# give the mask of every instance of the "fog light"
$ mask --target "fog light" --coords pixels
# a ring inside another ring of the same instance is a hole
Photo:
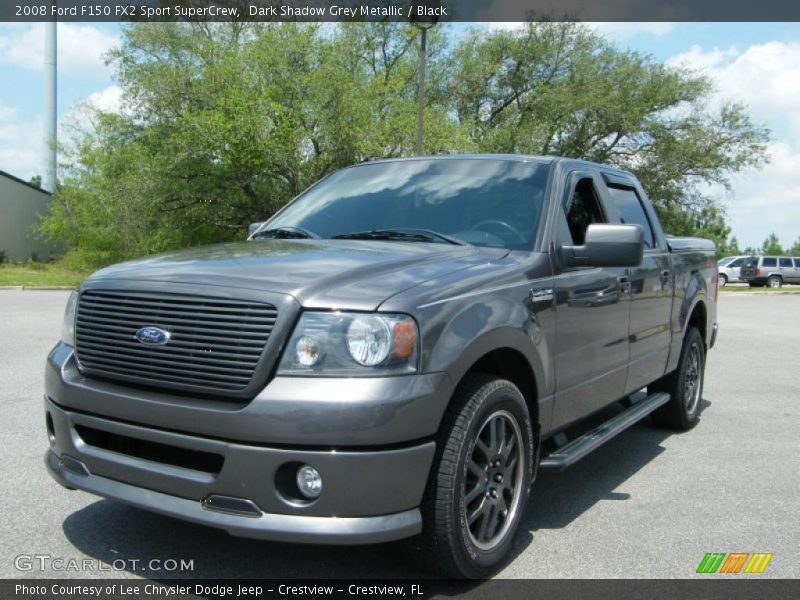
[[[302,336],[297,342],[295,351],[296,353],[297,362],[304,366],[310,367],[315,365],[319,361],[320,355],[319,346],[316,340],[309,336]]]
[[[318,471],[314,468],[308,465],[303,465],[298,469],[296,477],[296,482],[299,490],[306,498],[315,499],[319,497],[322,492],[322,480]]]

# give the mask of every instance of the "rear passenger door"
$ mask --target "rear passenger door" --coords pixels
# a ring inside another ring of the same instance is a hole
[[[616,219],[622,223],[639,225],[644,231],[644,255],[640,265],[630,268],[628,274],[630,282],[629,363],[624,393],[629,394],[656,380],[664,374],[670,349],[671,335],[670,329],[674,283],[670,255],[663,235],[656,225],[657,220],[649,203],[645,201],[643,190],[632,180],[616,174],[605,174],[608,194]]]
[[[800,283],[800,258],[794,256],[793,260],[794,268],[793,274],[794,273],[793,279],[792,283]]]
[[[778,271],[782,278],[785,283],[790,283],[794,281],[795,277],[794,267],[791,258],[787,257],[778,257]]]

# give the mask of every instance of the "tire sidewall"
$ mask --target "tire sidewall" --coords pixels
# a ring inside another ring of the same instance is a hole
[[[469,426],[459,452],[455,483],[451,503],[451,520],[455,524],[457,559],[471,577],[483,577],[489,574],[507,558],[524,513],[529,496],[534,456],[533,437],[531,422],[523,397],[515,386],[509,382],[503,382],[503,386],[497,387],[484,396],[469,418]],[[520,491],[522,495],[518,509],[502,543],[490,550],[483,550],[475,546],[469,535],[465,514],[465,489],[468,465],[467,460],[484,421],[493,413],[504,409],[516,419],[523,438],[524,450],[523,478]]]
[[[682,350],[677,392],[679,395],[678,401],[681,408],[681,417],[686,427],[692,427],[697,422],[700,412],[702,401],[705,378],[705,354],[702,336],[696,328],[692,328],[687,333],[686,342]],[[687,410],[685,392],[685,383],[688,367],[690,351],[693,346],[697,346],[699,350],[700,360],[700,365],[699,398],[691,413]]]
[[[727,275],[723,274],[719,274],[719,282],[721,287],[723,287],[728,284],[728,279]]]

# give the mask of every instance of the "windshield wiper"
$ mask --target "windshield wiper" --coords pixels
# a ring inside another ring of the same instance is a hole
[[[251,239],[269,238],[272,239],[319,239],[320,236],[309,230],[300,227],[288,226],[280,227],[258,231],[254,233]]]
[[[376,240],[434,242],[439,241],[443,241],[450,244],[459,245],[468,245],[467,243],[443,234],[428,229],[406,228],[393,228],[391,229],[378,229],[341,234],[332,236],[333,239],[372,239]]]

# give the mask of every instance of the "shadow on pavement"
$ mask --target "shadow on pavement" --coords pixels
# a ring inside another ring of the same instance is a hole
[[[158,515],[106,500],[99,500],[68,516],[62,526],[64,534],[77,550],[110,565],[122,558],[126,561],[125,570],[137,576],[158,579],[185,578],[332,578],[346,579],[367,578],[427,578],[431,575],[410,563],[396,543],[367,546],[319,546],[268,542],[235,538],[222,531]],[[664,451],[661,443],[674,432],[652,426],[646,418],[561,474],[541,474],[535,485],[521,529],[514,546],[512,559],[522,553],[533,540],[537,530],[563,528],[601,500],[627,500],[629,495],[614,490]],[[166,571],[150,568],[149,561],[156,559],[162,566],[167,559],[193,561],[193,570]],[[703,408],[711,404],[704,399]]]

